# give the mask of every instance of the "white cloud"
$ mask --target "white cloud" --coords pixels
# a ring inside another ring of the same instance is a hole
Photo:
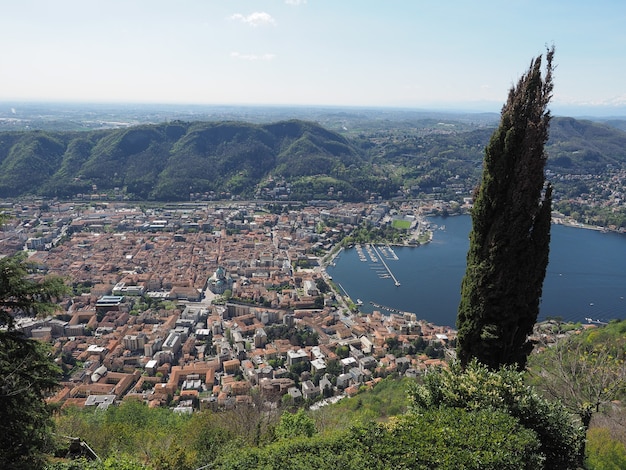
[[[231,52],[230,57],[242,60],[255,61],[269,61],[275,59],[275,54],[266,53],[261,55],[249,54],[242,54],[238,52]]]
[[[246,16],[239,13],[232,14],[230,18],[231,20],[240,21],[253,27],[263,26],[268,25],[275,25],[276,23],[273,17],[269,14],[265,12],[254,12]]]
[[[289,5],[299,5],[306,4],[307,2],[307,0],[285,0],[285,3]]]
[[[622,106],[626,105],[626,94],[621,94],[623,95],[617,96],[615,97],[610,100],[612,105],[615,106]]]
[[[555,93],[554,96],[554,101],[562,105],[575,106],[608,107],[606,108],[615,107],[621,107],[626,106],[626,94],[624,94],[606,98],[591,98],[584,100],[577,99],[563,94]]]

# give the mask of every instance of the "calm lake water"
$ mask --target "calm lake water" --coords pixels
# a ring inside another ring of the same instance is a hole
[[[416,313],[419,318],[441,325],[455,326],[457,309],[460,299],[460,284],[465,271],[471,221],[469,216],[430,218],[430,222],[441,228],[435,230],[432,243],[418,247],[392,247],[396,260],[388,250],[379,248],[379,254],[401,285],[397,287],[380,260],[375,264],[364,247],[365,262],[361,260],[355,248],[342,251],[335,261],[335,266],[329,266],[326,271],[348,294],[353,300],[362,299],[361,311],[370,312],[376,309],[370,302],[399,310]],[[553,225],[549,264],[545,280],[539,320],[552,316],[561,316],[564,320],[585,322],[585,317],[603,321],[626,318],[626,235]]]

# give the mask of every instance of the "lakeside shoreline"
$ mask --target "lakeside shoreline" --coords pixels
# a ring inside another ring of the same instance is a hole
[[[622,234],[626,233],[626,232],[623,228],[613,229],[606,227],[597,225],[587,224],[582,223],[565,217],[558,217],[552,216],[552,223],[556,225],[561,225],[574,228],[579,228],[581,229],[598,231],[604,233],[613,233]]]
[[[361,263],[352,250],[342,250],[343,255],[336,259],[336,266],[327,266],[327,272],[336,281],[341,282],[352,298],[364,301],[363,312],[371,312],[370,301],[404,311],[416,312],[418,317],[443,325],[454,325],[454,315],[458,306],[459,287],[462,279],[467,250],[468,234],[471,224],[469,218],[450,217],[446,219],[437,216],[429,219],[432,227],[446,225],[445,231],[434,230],[434,244],[426,245],[420,250],[395,250],[402,260],[400,265],[389,265],[403,286],[399,288],[378,279],[376,270],[369,277],[369,264]],[[572,230],[554,226],[552,235],[551,262],[544,284],[540,319],[547,317],[561,317],[566,321],[578,321],[585,323],[586,317],[605,321],[624,316],[624,300],[623,267],[619,262],[617,253],[622,253],[624,237],[600,235],[600,230]],[[363,284],[367,279],[372,285]]]

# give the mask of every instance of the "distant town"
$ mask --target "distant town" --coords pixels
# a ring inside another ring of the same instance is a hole
[[[447,210],[444,203],[403,203],[340,204],[329,200],[289,209],[289,204],[270,206],[255,202],[174,204],[144,208],[121,202],[93,201],[87,204],[34,201],[4,203],[2,210],[7,216],[0,247],[3,256],[24,250],[41,275],[61,275],[72,285],[73,294],[54,318],[19,318],[19,328],[29,336],[53,344],[54,355],[66,374],[59,392],[50,400],[62,406],[106,406],[127,399],[139,399],[153,406],[173,406],[185,412],[201,407],[226,408],[252,400],[252,390],[259,390],[269,400],[284,399],[297,403],[353,394],[390,373],[415,374],[440,363],[455,340],[455,330],[422,322],[413,313],[377,311],[364,316],[359,313],[357,300],[345,297],[327,276],[323,265],[331,261],[342,240],[366,220],[373,226],[390,225],[399,220],[407,235],[404,243],[416,245],[429,237],[423,215]]]
[[[380,309],[366,315],[359,313],[359,300],[347,297],[331,280],[324,269],[358,227],[400,226],[403,244],[415,245],[429,241],[430,233],[426,215],[462,212],[468,207],[439,201],[344,203],[321,201],[304,204],[248,202],[193,202],[155,206],[116,201],[60,202],[34,200],[2,203],[2,211],[7,217],[1,236],[0,255],[5,256],[24,250],[40,275],[62,275],[74,290],[55,317],[18,319],[19,328],[30,337],[49,342],[65,376],[60,389],[50,400],[60,406],[103,407],[133,398],[155,406],[168,406],[185,413],[201,408],[223,409],[250,402],[259,395],[268,401],[284,400],[297,404],[350,396],[390,374],[416,376],[454,353],[456,330],[424,322],[411,313]],[[367,253],[371,245],[356,246]]]

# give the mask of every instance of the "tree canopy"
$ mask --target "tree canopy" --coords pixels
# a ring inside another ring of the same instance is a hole
[[[60,370],[53,362],[46,345],[28,338],[14,327],[14,315],[35,315],[50,312],[56,307],[51,300],[66,293],[66,288],[61,278],[56,277],[38,281],[29,277],[33,267],[27,263],[22,255],[0,259],[0,427],[3,437],[0,441],[0,468],[25,469],[41,467],[50,444],[52,424],[49,410],[44,400],[46,394],[56,386],[60,377]]]
[[[547,106],[552,94],[552,61],[554,52],[553,48],[547,52],[546,76],[542,78],[542,56],[537,57],[532,61],[529,69],[509,92],[508,99],[502,110],[500,124],[486,147],[482,180],[475,197],[466,272],[461,287],[461,300],[458,313],[458,356],[464,365],[474,358],[493,368],[511,363],[523,368],[533,345],[527,340],[537,318],[545,273],[548,261],[551,215],[551,185],[545,185],[544,170],[547,157],[543,147],[547,141],[550,116]]]
[[[39,468],[51,446],[52,421],[44,399],[48,391],[57,386],[61,371],[52,361],[46,345],[33,340],[26,339],[21,333],[14,331],[0,331],[0,427],[3,437],[0,441],[0,468],[24,469]]]
[[[0,327],[5,327],[9,330],[13,329],[16,316],[32,316],[43,315],[55,311],[58,307],[53,301],[65,294],[67,290],[63,279],[57,276],[52,276],[39,280],[30,276],[36,271],[35,266],[27,261],[23,252],[16,255],[0,259]]]

